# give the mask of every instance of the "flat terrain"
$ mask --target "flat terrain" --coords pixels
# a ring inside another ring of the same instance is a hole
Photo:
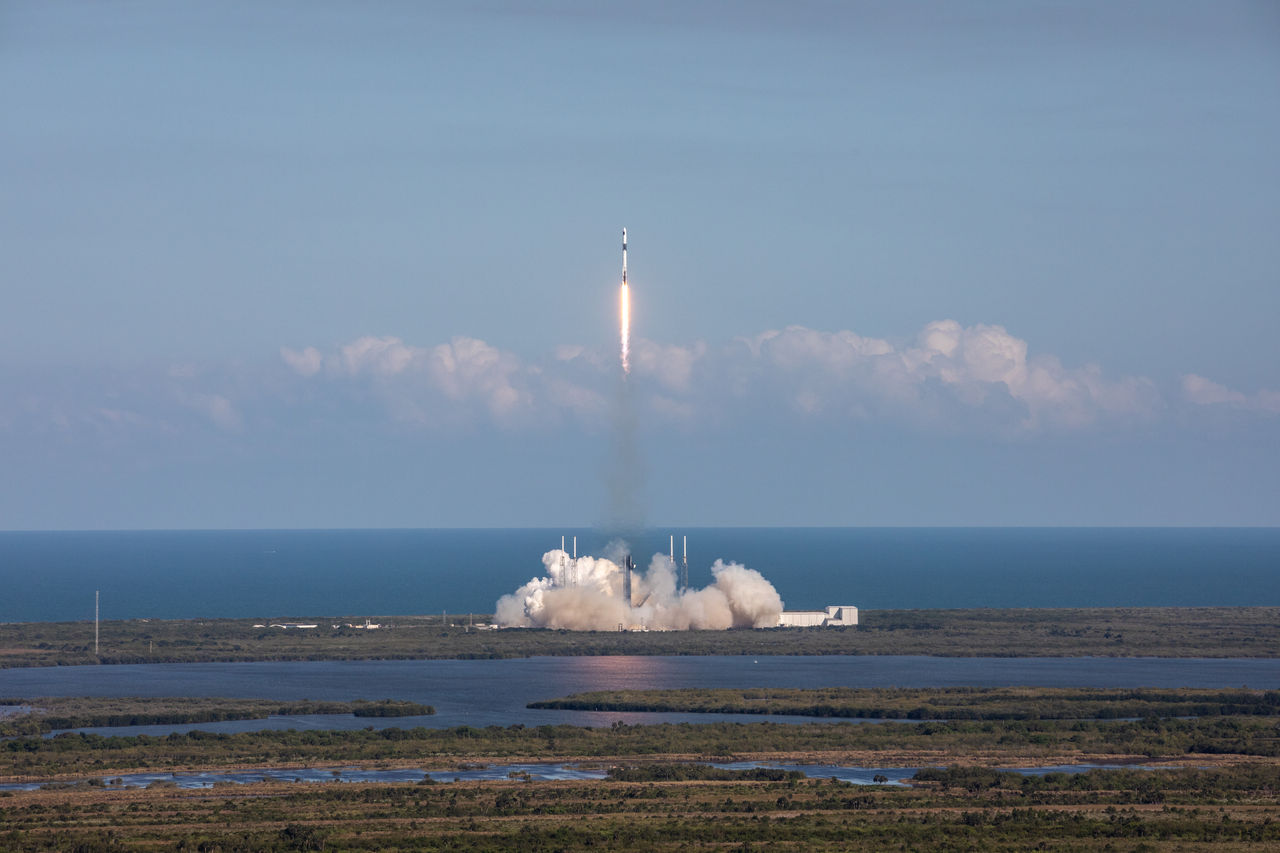
[[[1071,777],[1060,774],[1037,779],[982,771],[939,771],[909,788],[857,786],[826,780],[714,781],[493,782],[438,784],[260,784],[188,791],[159,787],[139,791],[86,787],[0,796],[0,848],[7,850],[471,850],[510,851],[597,850],[965,850],[1252,851],[1280,846],[1279,773],[1273,767],[1207,770],[1097,771]]]
[[[987,690],[873,690],[842,698],[898,711],[924,701],[973,712],[974,719],[909,723],[737,723],[483,728],[291,731],[122,737],[73,734],[0,740],[0,781],[44,781],[42,790],[0,792],[0,850],[511,850],[843,850],[851,848],[929,850],[1252,850],[1280,848],[1280,717],[1267,713],[1274,695],[1252,691],[1109,691],[1002,688]],[[610,769],[605,781],[495,781],[439,783],[261,783],[188,790],[160,781],[143,790],[116,787],[112,776],[128,772],[346,766],[430,769],[529,761],[582,762]],[[905,787],[807,779],[776,769],[738,773],[708,768],[706,762],[737,760],[922,768]],[[1143,766],[1028,777],[997,768],[1091,763]],[[139,700],[77,699],[62,709],[87,716],[127,711]],[[777,700],[801,704],[840,700],[821,691],[783,691]],[[1019,719],[1035,708],[1097,714],[1093,719]],[[152,699],[158,712],[198,713],[198,707]],[[1144,719],[1115,719],[1132,702],[1150,703]],[[1195,718],[1178,716],[1191,702],[1217,715]],[[210,709],[226,708],[231,700],[212,700]],[[1223,714],[1246,706],[1258,713]]]
[[[953,687],[949,688],[833,688],[665,689],[597,691],[529,704],[531,708],[607,711],[767,714],[873,719],[956,720],[1077,720],[1162,717],[1199,717],[1233,715],[1280,716],[1280,691],[1195,689],[1065,688],[991,688]]]
[[[364,717],[394,717],[431,715],[435,708],[417,703],[393,700],[342,702],[281,702],[268,700],[197,697],[34,697],[30,698],[0,698],[0,737],[37,734],[63,729],[106,726],[114,727],[171,724],[201,723],[228,720],[262,719],[271,716],[342,714]]]
[[[385,617],[379,631],[332,626],[349,620],[337,617],[287,620],[319,624],[315,629],[268,628],[264,619],[164,620],[120,620],[101,623],[99,654],[94,654],[92,622],[0,623],[0,667],[132,663],[278,660],[459,659],[586,655],[902,655],[1037,657],[1053,656],[1158,657],[1280,657],[1280,607],[1243,608],[1143,608],[865,611],[859,627],[673,632],[575,632],[540,629],[476,630],[469,624],[486,622],[490,616]]]
[[[257,731],[230,734],[195,731],[164,736],[105,736],[94,734],[29,735],[0,741],[0,781],[72,779],[145,770],[196,770],[256,767],[325,766],[340,763],[366,766],[451,768],[462,762],[682,760],[799,760],[874,766],[918,766],[926,764],[975,764],[1007,766],[1154,761],[1190,763],[1276,763],[1280,755],[1280,716],[1270,714],[1183,716],[1184,702],[1154,703],[1142,719],[1117,718],[1133,701],[1118,691],[1103,691],[1079,709],[1098,716],[1093,718],[1027,719],[1026,707],[1053,708],[1075,692],[1023,687],[1015,702],[1007,689],[975,691],[965,704],[970,719],[869,723],[733,723],[624,725],[594,728],[566,725],[341,730]],[[1202,704],[1217,713],[1227,708],[1224,698],[1241,708],[1248,697],[1196,691]],[[894,690],[880,690],[858,699],[872,706],[892,705]],[[109,709],[122,700],[81,700],[88,716],[94,701]],[[1262,712],[1272,694],[1251,694]]]

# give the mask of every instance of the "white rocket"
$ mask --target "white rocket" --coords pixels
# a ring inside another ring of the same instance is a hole
[[[627,285],[627,235],[626,228],[622,228],[622,284]]]

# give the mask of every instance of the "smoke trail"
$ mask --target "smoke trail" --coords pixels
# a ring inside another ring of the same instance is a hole
[[[627,277],[627,233],[625,227],[622,232],[622,274],[619,296],[620,368],[612,434],[611,455],[603,469],[608,493],[608,516],[603,520],[607,530],[622,534],[642,529],[644,521],[643,502],[643,470],[637,445],[636,424],[632,402],[632,393],[628,379],[630,370],[631,297]]]
[[[622,600],[622,571],[617,560],[585,556],[575,560],[559,548],[542,555],[545,572],[499,600],[494,611],[497,624],[507,627],[540,627],[577,630],[610,630],[644,628],[659,630],[726,629],[733,627],[776,627],[784,605],[772,584],[756,571],[736,563],[715,562],[712,567],[713,583],[701,589],[677,590],[676,566],[666,554],[655,554],[646,573],[633,575],[633,607]]]
[[[629,380],[630,362],[630,293],[626,278],[626,238],[624,229],[623,258],[623,278],[620,288],[619,314],[620,324],[620,367],[612,436],[611,456],[605,469],[606,485],[609,496],[608,515],[604,522],[607,529],[617,534],[624,534],[640,530],[644,525],[643,498],[643,469],[637,443],[637,425],[632,402],[632,393]]]
[[[610,453],[603,470],[608,497],[607,516],[602,521],[605,530],[612,535],[622,536],[642,530],[645,520],[644,503],[645,485],[644,468],[638,444],[637,426],[630,384],[624,378],[619,381],[613,414],[613,421],[610,439]]]

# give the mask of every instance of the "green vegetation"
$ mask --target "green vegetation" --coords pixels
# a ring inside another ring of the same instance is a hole
[[[606,759],[633,757],[733,760],[772,755],[819,755],[838,761],[854,756],[886,763],[1002,763],[1094,761],[1101,757],[1117,759],[1182,759],[1188,756],[1280,757],[1280,719],[1267,717],[1220,717],[1203,719],[985,721],[862,724],[844,723],[782,724],[766,723],[667,724],[600,728],[558,726],[428,729],[424,728],[341,731],[264,731],[230,734],[195,731],[164,736],[110,736],[69,732],[51,738],[30,736],[0,741],[0,777],[79,776],[155,768],[279,767],[299,764],[348,763],[451,767],[459,761]]]
[[[608,778],[615,781],[641,782],[664,781],[774,781],[797,780],[805,778],[805,774],[797,771],[785,771],[780,769],[763,767],[735,770],[718,768],[705,764],[664,762],[612,768],[608,770]]]
[[[783,688],[632,690],[588,692],[559,699],[529,703],[529,708],[627,712],[743,713],[874,719],[957,720],[1115,719],[1120,718],[1244,715],[1280,716],[1280,691],[1191,689],[1148,689],[1048,688],[1017,687],[1013,688],[843,688],[787,689]]]
[[[380,618],[387,628],[372,630],[330,626],[350,618],[317,620],[318,629],[287,629],[255,627],[261,620],[237,619],[187,620],[120,620],[101,623],[100,655],[93,655],[93,625],[86,622],[0,624],[0,667],[165,662],[379,659],[461,659],[591,655],[936,655],[941,656],[1280,657],[1280,607],[1220,608],[1141,608],[869,611],[859,627],[628,633],[518,629],[482,632],[469,626],[489,616]]]
[[[433,706],[402,700],[385,699],[379,701],[357,700],[351,704],[352,709],[350,713],[357,717],[399,717],[432,715],[436,712]]]
[[[0,697],[0,709],[29,709],[0,716],[0,737],[37,734],[63,729],[103,726],[126,726],[180,724],[264,718],[273,715],[282,716],[328,714],[349,714],[362,717],[417,716],[435,714],[432,706],[398,700],[339,702],[318,702],[308,701],[285,703],[270,700],[193,697],[39,697],[26,699]]]
[[[1252,691],[1057,690],[1018,688],[983,690],[728,691],[750,704],[853,703],[895,714],[936,706],[976,718],[918,722],[777,724],[768,722],[584,727],[565,726],[206,733],[119,737],[72,733],[54,737],[24,736],[0,740],[0,779],[48,780],[42,791],[0,792],[0,849],[7,850],[578,850],[772,849],[1052,850],[1259,849],[1280,846],[1280,718],[1272,712],[1277,695]],[[262,783],[183,791],[171,782],[124,790],[111,777],[123,772],[346,764],[444,769],[485,762],[582,760],[610,766],[604,781],[535,782],[522,777],[482,782],[391,784]],[[707,763],[742,759],[921,767],[908,787],[851,785],[767,767],[738,771],[716,769]],[[145,702],[155,714],[201,711],[187,700],[34,700],[23,703],[66,715],[129,714]],[[1023,776],[998,767],[1134,761],[1192,766]],[[642,694],[651,699],[725,701],[725,690]],[[212,712],[249,708],[235,700],[189,700]],[[1113,711],[1141,706],[1152,711],[1141,719],[1114,719]],[[1202,717],[1167,716],[1192,706],[1208,709]],[[311,703],[305,713],[337,703]]]
[[[935,787],[943,790],[958,788],[974,791],[995,789],[1030,794],[1049,791],[1130,792],[1132,801],[1145,803],[1164,802],[1177,795],[1192,792],[1200,801],[1226,802],[1244,792],[1262,794],[1280,779],[1280,766],[1269,764],[1222,768],[1169,768],[1156,773],[1149,769],[1095,769],[1079,773],[1052,772],[1041,775],[1027,775],[1012,771],[970,766],[929,767],[918,770],[910,780],[917,785]]]
[[[426,785],[306,785],[264,784],[191,791],[164,789],[121,791],[101,786],[0,796],[0,849],[15,851],[56,850],[424,850],[551,851],[555,850],[672,851],[689,849],[838,851],[851,849],[947,851],[1076,850],[1150,851],[1163,849],[1249,851],[1280,846],[1277,800],[1280,771],[1272,766],[1148,772],[1095,771],[1064,779],[1007,777],[982,770],[938,775],[912,787],[856,786],[829,780],[524,782],[512,781]]]

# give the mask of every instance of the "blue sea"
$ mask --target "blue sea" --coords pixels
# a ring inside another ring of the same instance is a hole
[[[376,616],[433,613],[491,613],[497,598],[542,573],[541,554],[560,545],[560,535],[577,536],[579,554],[601,554],[613,537],[592,529],[430,529],[422,530],[311,530],[0,532],[0,621],[92,620],[95,589],[101,592],[101,618]],[[645,530],[626,539],[643,567],[654,553],[668,551],[668,534],[689,535],[690,583],[700,586],[711,581],[710,566],[716,558],[740,562],[770,578],[791,610],[847,603],[865,609],[1245,605],[1280,605],[1280,528],[705,528],[682,530]]]

